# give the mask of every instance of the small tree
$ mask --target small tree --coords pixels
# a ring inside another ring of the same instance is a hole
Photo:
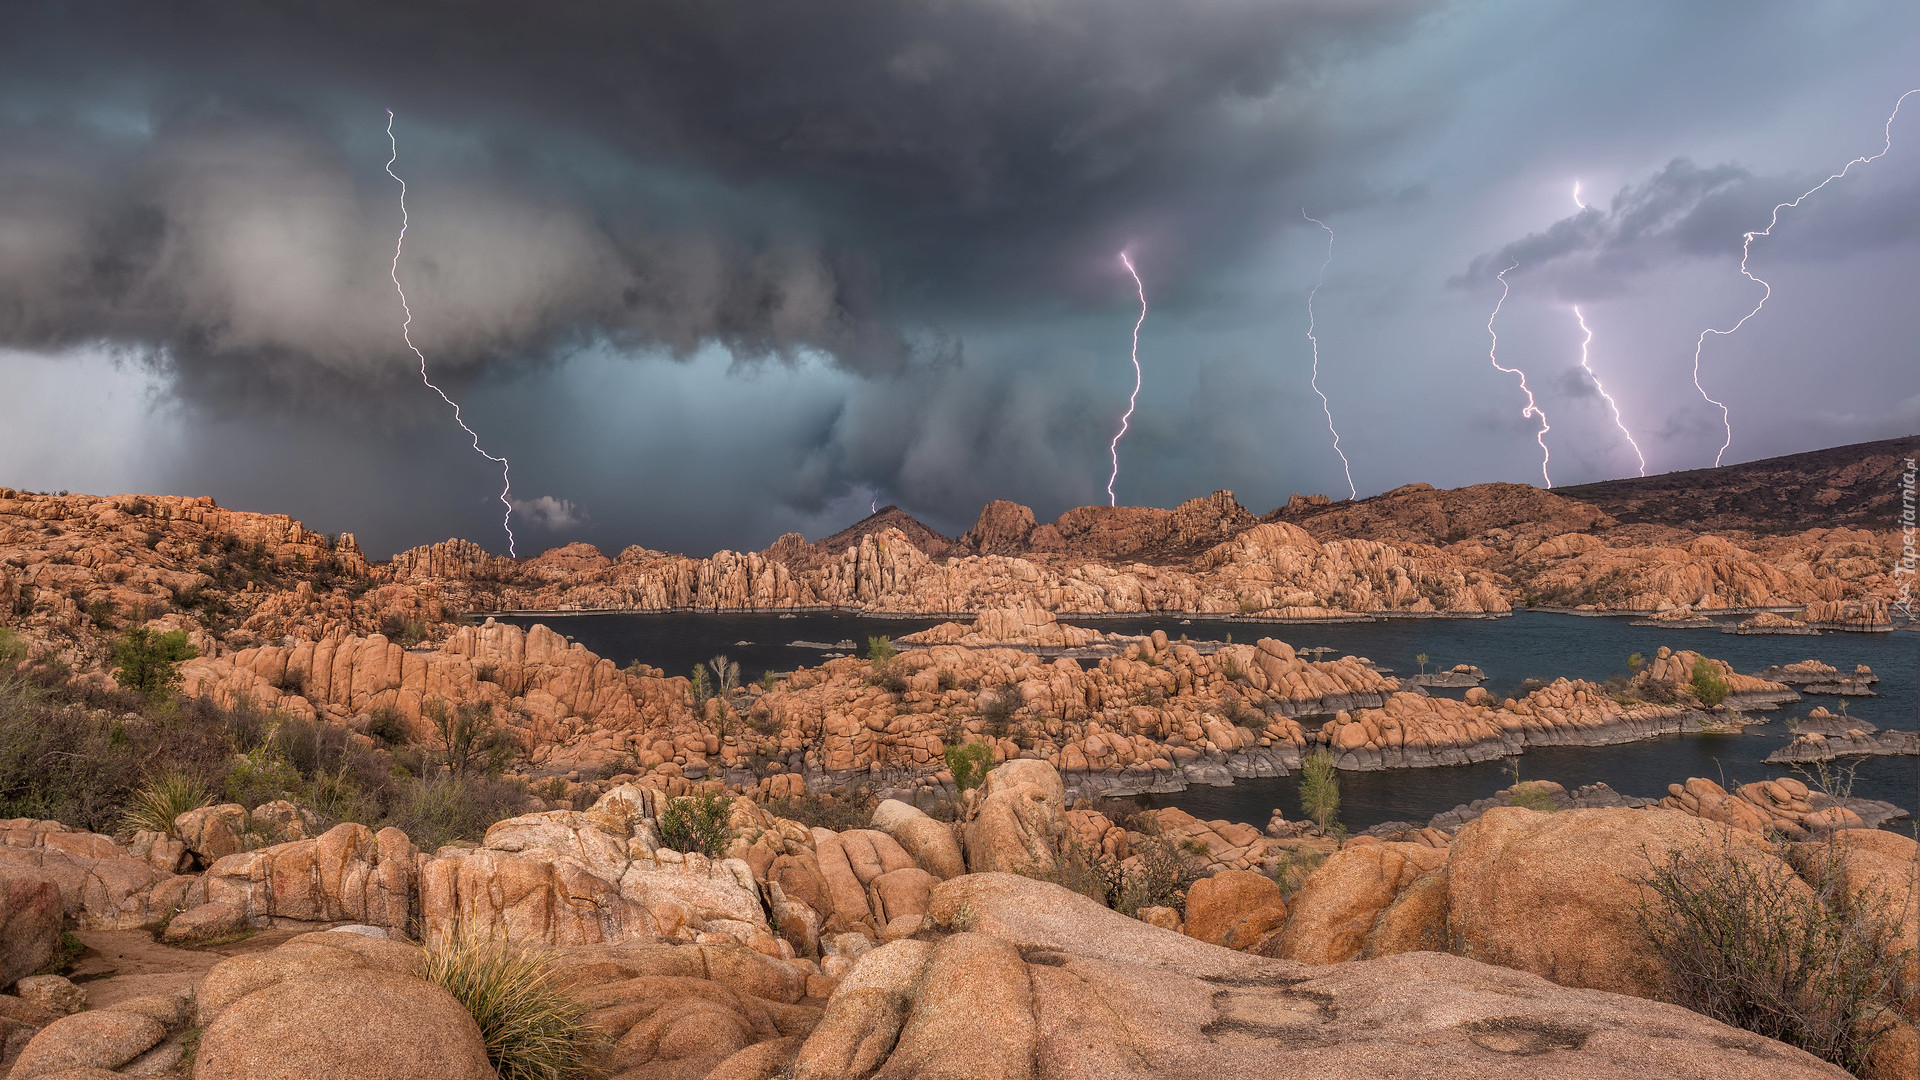
[[[1420,667],[1420,674],[1425,675],[1425,668],[1429,661],[1429,655],[1423,652],[1415,656],[1416,661]]]
[[[947,747],[943,755],[959,792],[982,785],[991,764],[992,748],[987,742],[975,741]]]
[[[695,664],[690,677],[690,694],[692,704],[697,712],[701,711],[712,695],[711,687],[706,666]]]
[[[898,651],[888,636],[873,636],[868,638],[867,658],[877,664],[883,664],[891,660],[897,655]]]
[[[713,674],[713,684],[716,693],[723,698],[732,694],[740,685],[740,668],[738,663],[730,661],[723,653],[711,659],[707,665]]]
[[[1329,831],[1337,826],[1340,799],[1338,775],[1331,755],[1326,749],[1318,749],[1303,762],[1299,794],[1303,814],[1321,827],[1323,831]]]
[[[121,686],[148,696],[173,690],[180,682],[179,663],[199,655],[185,632],[179,630],[157,633],[144,627],[136,627],[126,632],[116,643],[113,654],[115,679]]]
[[[1709,708],[1717,707],[1728,698],[1730,687],[1713,662],[1705,657],[1696,658],[1692,669],[1689,690],[1700,703]]]
[[[441,701],[429,702],[423,711],[433,728],[435,741],[444,763],[453,777],[464,778],[472,774],[497,775],[513,757],[513,747],[494,721],[492,706],[485,702],[464,703],[450,710]]]
[[[1637,651],[1629,655],[1626,662],[1630,672],[1637,674],[1645,665],[1645,655]]]

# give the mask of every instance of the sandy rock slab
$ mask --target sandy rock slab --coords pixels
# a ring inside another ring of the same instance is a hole
[[[1421,952],[1319,968],[1233,952],[1122,916],[1059,887],[1006,874],[974,874],[938,886],[931,915],[950,937],[896,942],[864,955],[796,1056],[794,1080],[925,1077],[982,1080],[1256,1077],[1307,1080],[1378,1080],[1383,1077],[1602,1080],[1718,1080],[1843,1078],[1848,1074],[1794,1049],[1665,1004],[1596,991],[1561,988],[1534,976],[1444,954]]]

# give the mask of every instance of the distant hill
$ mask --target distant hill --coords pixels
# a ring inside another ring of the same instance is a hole
[[[974,526],[956,540],[945,536],[891,505],[832,536],[810,543],[796,533],[781,537],[766,553],[796,566],[816,566],[886,528],[899,528],[915,546],[936,558],[973,555],[1054,556],[1117,563],[1171,564],[1184,561],[1262,521],[1298,525],[1320,539],[1361,538],[1393,543],[1447,544],[1496,532],[1542,537],[1572,532],[1604,533],[1624,525],[1658,525],[1696,533],[1778,535],[1837,525],[1884,530],[1894,527],[1900,499],[1899,475],[1907,458],[1920,455],[1920,434],[1730,465],[1545,490],[1526,484],[1488,483],[1447,490],[1416,482],[1364,500],[1331,502],[1319,496],[1294,496],[1288,504],[1256,518],[1224,490],[1170,508],[1089,506],[1069,510],[1051,523],[1040,523],[1025,505],[999,499],[984,506]]]
[[[1825,449],[1726,466],[1607,481],[1554,489],[1554,494],[1590,503],[1625,524],[1652,523],[1705,532],[1745,531],[1762,534],[1797,532],[1810,528],[1846,526],[1884,530],[1894,527],[1901,496],[1899,478],[1905,459],[1920,456],[1920,434]]]

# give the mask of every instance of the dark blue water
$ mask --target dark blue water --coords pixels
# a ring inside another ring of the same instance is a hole
[[[1416,654],[1428,654],[1428,670],[1464,662],[1484,669],[1489,692],[1506,697],[1526,678],[1578,677],[1597,681],[1624,671],[1630,653],[1652,654],[1662,645],[1695,649],[1753,674],[1768,666],[1816,657],[1845,671],[1865,662],[1880,676],[1877,698],[1847,698],[1849,714],[1883,727],[1913,728],[1920,713],[1920,633],[1727,636],[1713,628],[1679,629],[1630,626],[1630,620],[1524,612],[1498,620],[1425,619],[1306,626],[1155,617],[1100,618],[1084,624],[1120,633],[1166,632],[1202,640],[1278,638],[1299,647],[1330,646],[1340,655],[1362,655],[1402,675],[1417,672]],[[790,647],[793,640],[832,642],[851,638],[863,652],[868,636],[908,634],[939,621],[812,613],[787,619],[770,615],[622,614],[510,619],[522,625],[541,621],[622,665],[637,659],[678,674],[721,652],[740,662],[745,677],[820,663],[822,651]],[[1601,781],[1628,795],[1662,796],[1667,785],[1695,775],[1735,784],[1794,772],[1762,761],[1789,738],[1784,720],[1822,704],[1837,712],[1838,698],[1812,694],[1738,735],[1682,735],[1611,747],[1533,748],[1518,759],[1523,779],[1551,779],[1572,787]],[[1466,766],[1342,774],[1342,820],[1356,830],[1390,820],[1419,821],[1512,784],[1506,761]],[[1176,805],[1201,816],[1265,824],[1274,808],[1301,817],[1293,777],[1152,796],[1157,805]],[[1855,763],[1853,794],[1895,803],[1920,817],[1920,758],[1866,758]]]

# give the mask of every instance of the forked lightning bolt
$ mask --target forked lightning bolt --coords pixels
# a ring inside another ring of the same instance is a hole
[[[1758,237],[1771,235],[1783,209],[1796,207],[1805,199],[1816,193],[1832,182],[1846,176],[1854,166],[1868,164],[1886,155],[1891,149],[1891,129],[1905,100],[1909,97],[1920,93],[1919,87],[1900,94],[1883,128],[1883,148],[1877,153],[1852,159],[1841,169],[1792,200],[1775,206],[1766,229],[1744,233],[1743,252],[1740,267],[1741,274],[1762,287],[1763,294],[1753,308],[1728,329],[1706,328],[1698,336],[1694,357],[1693,378],[1697,389],[1705,400],[1721,409],[1725,428],[1725,439],[1716,456],[1715,465],[1720,465],[1733,437],[1728,406],[1707,394],[1700,380],[1701,352],[1708,335],[1730,336],[1759,312],[1771,295],[1770,284],[1752,273],[1748,267],[1752,242]]]
[[[1144,286],[1128,255],[1122,251],[1119,258],[1135,281],[1140,304],[1140,313],[1132,332],[1131,359],[1135,374],[1135,380],[1128,406],[1121,419],[1121,424],[1110,445],[1112,469],[1107,487],[1110,499],[1110,506],[1117,506],[1115,487],[1119,470],[1117,452],[1120,441],[1127,432],[1136,404],[1142,381],[1138,353],[1139,332],[1147,314],[1147,302],[1144,292]]]
[[[1312,347],[1312,387],[1321,400],[1336,453],[1341,459],[1350,491],[1350,498],[1357,499],[1357,491],[1351,475],[1350,465],[1341,448],[1339,434],[1335,426],[1327,397],[1317,384],[1318,364],[1318,346],[1315,328],[1314,299],[1324,282],[1324,276],[1333,256],[1334,234],[1332,229],[1323,222],[1308,215],[1303,207],[1302,216],[1327,232],[1327,251],[1314,286],[1307,299],[1307,311],[1309,319],[1306,335]]]
[[[1646,462],[1637,442],[1624,423],[1617,402],[1606,390],[1597,375],[1589,365],[1589,346],[1594,336],[1577,304],[1572,309],[1584,335],[1582,343],[1580,364],[1592,380],[1596,389],[1610,407],[1617,426],[1635,453],[1639,463],[1639,475],[1644,477],[1646,473]]]
[[[389,109],[387,131],[392,152],[385,171],[400,184],[400,207],[402,211],[402,223],[390,272],[391,277],[402,302],[405,318],[402,328],[404,342],[419,360],[419,371],[423,384],[440,396],[453,410],[456,422],[471,438],[473,449],[484,458],[501,465],[503,482],[500,500],[504,507],[503,526],[508,538],[510,557],[517,557],[516,539],[511,526],[513,507],[511,499],[510,466],[506,457],[489,454],[482,448],[478,434],[464,422],[461,407],[429,378],[425,355],[410,339],[411,310],[398,275],[398,267],[409,221],[406,205],[407,183],[392,170],[397,158],[397,141],[393,133],[394,113]]]
[[[1542,472],[1546,487],[1550,489],[1553,485],[1549,474],[1550,452],[1545,441],[1545,436],[1551,429],[1543,411],[1539,407],[1522,370],[1501,365],[1497,358],[1498,339],[1493,324],[1511,290],[1505,275],[1519,266],[1517,262],[1500,272],[1497,276],[1502,285],[1502,294],[1488,320],[1487,327],[1491,341],[1489,356],[1493,366],[1502,373],[1514,374],[1518,377],[1520,386],[1527,397],[1528,404],[1521,414],[1523,418],[1538,418],[1541,425],[1535,437],[1543,452]]]

